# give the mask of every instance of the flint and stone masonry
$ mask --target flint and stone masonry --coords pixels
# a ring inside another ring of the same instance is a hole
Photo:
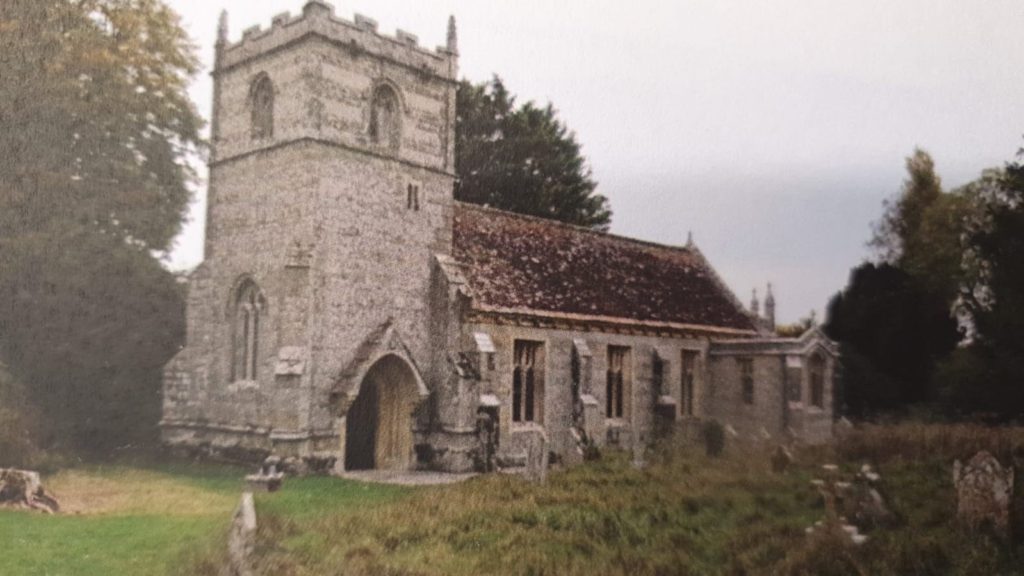
[[[835,345],[815,328],[798,338],[776,338],[770,321],[744,309],[694,245],[664,246],[456,202],[453,198],[458,51],[454,19],[450,20],[446,46],[424,50],[412,34],[383,35],[371,18],[338,19],[329,3],[311,0],[299,15],[279,14],[269,29],[249,28],[238,43],[229,43],[224,15],[215,51],[213,129],[204,262],[189,277],[186,347],[165,367],[162,435],[168,446],[238,460],[256,460],[272,454],[324,472],[371,468],[482,471],[523,466],[540,450],[554,461],[579,462],[589,445],[641,453],[659,435],[712,417],[748,435],[818,443],[831,437]]]

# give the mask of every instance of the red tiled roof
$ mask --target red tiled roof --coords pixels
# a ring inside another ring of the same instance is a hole
[[[612,235],[538,218],[519,215],[463,203],[455,203],[453,257],[468,267],[467,280],[477,309],[497,309],[617,318],[648,322],[661,322],[754,331],[753,323],[696,248],[670,247]]]

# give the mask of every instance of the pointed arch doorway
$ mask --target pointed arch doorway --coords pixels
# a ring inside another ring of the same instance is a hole
[[[344,444],[344,469],[348,471],[373,469],[394,470],[406,470],[411,468],[413,463],[413,436],[414,412],[422,397],[420,391],[422,384],[414,370],[405,359],[393,354],[389,354],[379,359],[369,368],[360,382],[358,394],[345,415]]]

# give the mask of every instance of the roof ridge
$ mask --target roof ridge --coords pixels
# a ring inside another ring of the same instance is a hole
[[[661,243],[612,233],[593,229],[580,225],[544,217],[519,213],[483,205],[456,200],[455,204],[459,207],[466,208],[483,212],[488,212],[529,221],[534,221],[541,224],[587,233],[595,236],[628,242],[648,247],[668,249],[683,252],[689,254],[694,254],[699,251],[695,246],[681,246]]]

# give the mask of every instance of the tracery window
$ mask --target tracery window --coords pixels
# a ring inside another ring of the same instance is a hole
[[[514,363],[512,399],[512,421],[517,423],[522,422],[537,422],[541,421],[544,385],[543,358],[543,342],[516,340],[514,344]]]
[[[372,100],[370,115],[369,135],[373,142],[392,148],[397,148],[400,136],[400,109],[398,97],[393,88],[387,85],[381,85],[375,89]]]
[[[264,300],[257,285],[249,279],[241,285],[237,291],[234,306],[234,321],[232,339],[232,380],[255,380],[257,376],[259,344],[259,332],[261,317],[264,307]]]
[[[274,88],[269,76],[262,74],[253,82],[250,93],[251,113],[251,131],[253,139],[265,139],[273,137],[274,129]]]

